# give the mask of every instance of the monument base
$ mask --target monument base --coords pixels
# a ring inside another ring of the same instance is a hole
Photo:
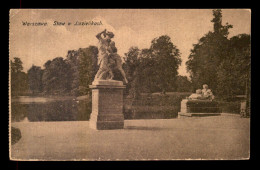
[[[181,103],[181,110],[182,111],[178,112],[178,118],[185,117],[191,117],[196,116],[200,117],[205,116],[214,116],[221,115],[221,110],[218,106],[218,103],[214,101],[204,100],[191,100],[184,99]]]
[[[98,130],[119,129],[123,129],[124,127],[123,103],[123,90],[125,87],[122,81],[108,80],[97,80],[99,81],[94,81],[90,87],[92,90],[92,111],[89,124],[90,128]]]
[[[196,117],[211,116],[218,116],[222,114],[220,113],[188,113],[178,112],[178,118],[187,117]]]

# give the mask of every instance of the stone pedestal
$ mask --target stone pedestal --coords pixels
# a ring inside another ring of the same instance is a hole
[[[90,128],[98,130],[115,129],[123,129],[124,127],[123,103],[123,90],[125,87],[122,81],[108,80],[97,80],[99,81],[94,81],[90,87],[92,90],[92,111],[89,124],[90,124]]]
[[[184,99],[181,103],[181,110],[178,114],[178,116],[179,118],[184,117],[201,116],[214,116],[219,115],[221,114],[221,110],[218,106],[218,103],[214,101],[202,100],[193,100]]]

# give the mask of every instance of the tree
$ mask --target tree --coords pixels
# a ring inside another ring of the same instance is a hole
[[[88,48],[81,48],[78,50],[69,50],[65,60],[61,57],[54,58],[53,60],[48,60],[44,65],[44,69],[42,75],[42,82],[43,90],[45,94],[58,94],[62,95],[66,94],[66,95],[70,94],[75,95],[84,95],[89,94],[90,90],[89,85],[91,84],[98,69],[97,62],[97,57],[98,51],[97,47],[93,46],[89,46]],[[34,66],[30,72],[32,77],[36,77],[40,75],[40,70]],[[36,88],[36,82],[30,84]],[[37,76],[35,75],[37,72]]]
[[[89,85],[92,84],[93,81],[96,73],[97,73],[98,69],[97,61],[98,53],[98,48],[94,46],[90,46],[87,48],[83,49],[79,49],[79,66],[78,70],[79,74],[79,93],[82,95],[89,94],[91,90],[90,91]]]
[[[20,58],[16,57],[14,57],[14,61],[15,62],[11,61],[11,72],[14,73],[22,72],[23,68],[22,64],[23,64]]]
[[[58,58],[54,58],[52,61],[48,61],[44,64],[45,66],[45,70],[44,68],[42,79],[44,92],[48,94],[58,94],[62,95],[70,91],[71,87],[70,81],[69,81],[71,76],[70,73],[70,67],[68,63],[61,57],[56,57]]]
[[[188,80],[187,76],[182,76],[178,75],[176,78],[175,82],[176,86],[176,90],[174,91],[181,92],[191,92],[192,90],[192,85],[190,81]]]
[[[159,91],[165,93],[166,91],[170,91],[173,89],[175,78],[176,77],[178,73],[177,71],[181,63],[180,54],[179,50],[171,41],[170,37],[166,35],[164,35],[159,37],[152,40],[151,44],[150,49],[146,49],[142,50],[141,55],[142,59],[141,60],[142,65],[141,68],[143,68],[143,74],[144,78],[148,80],[148,82],[146,82],[146,86],[153,92]]]
[[[71,85],[71,93],[77,95],[79,94],[79,54],[77,50],[70,50],[69,52],[68,50],[67,58],[66,56],[69,66],[70,64],[70,68],[71,74],[70,72],[71,77],[70,81]]]
[[[155,70],[154,72],[155,66],[155,61],[156,60],[152,59],[152,53],[150,49],[142,49],[140,55],[140,63],[138,69],[137,68],[139,78],[138,79],[140,84],[139,85],[142,92],[147,92],[151,93],[154,92],[159,91],[158,86],[156,83],[157,76]]]
[[[33,94],[38,93],[42,91],[42,81],[43,69],[42,71],[41,67],[35,66],[33,65],[28,71],[28,79],[29,87]]]
[[[11,60],[11,92],[11,96],[15,96],[22,95],[27,92],[28,92],[28,85],[27,74],[24,72],[22,72],[23,68],[22,64],[23,64],[20,58],[16,57],[14,57],[14,61]]]
[[[129,94],[135,98],[136,98],[139,96],[140,92],[140,88],[139,84],[140,80],[140,76],[137,76],[138,72],[139,72],[138,70],[140,63],[140,50],[137,48],[139,47],[131,47],[127,53],[125,53],[124,64],[123,62],[123,67],[125,71],[127,79],[128,79],[128,83],[126,86],[126,93]]]
[[[222,62],[228,55],[229,48],[228,31],[233,26],[226,23],[225,27],[222,24],[222,15],[221,10],[213,10],[213,15],[214,17],[211,22],[213,22],[214,26],[214,30],[212,33],[211,31],[201,38],[197,44],[194,44],[190,54],[186,63],[187,69],[190,73],[194,89],[200,88],[204,84],[208,84],[214,92],[217,88],[218,83],[217,72],[219,67]]]
[[[245,34],[241,34],[230,38],[229,45],[229,53],[228,57],[226,57],[220,65],[217,73],[219,77],[217,77],[219,81],[217,90],[222,99],[228,99],[232,98],[236,95],[243,94],[247,94],[250,90],[250,86],[251,54],[251,50],[250,35]]]
[[[158,85],[160,91],[162,92],[171,91],[173,87],[175,79],[178,74],[178,69],[181,63],[180,53],[176,46],[172,44],[170,37],[166,35],[158,37],[153,40],[150,48],[152,52],[152,57],[155,61],[155,66],[156,66],[155,70],[157,79],[154,81],[159,84]]]
[[[147,92],[151,93],[156,92],[161,92],[165,93],[166,91],[170,91],[174,89],[175,79],[178,73],[177,71],[180,64],[181,64],[180,53],[176,46],[172,44],[170,37],[165,35],[159,37],[152,40],[151,45],[149,49],[145,49],[139,50],[136,46],[129,49],[128,53],[125,54],[126,56],[124,67],[126,69],[126,73],[129,80],[130,91],[133,91],[135,95],[134,96],[141,92]]]
[[[78,50],[74,50],[68,51],[67,57],[67,63],[69,64],[70,68],[70,74],[71,76],[69,82],[70,80],[71,88],[71,93],[75,95],[85,95],[90,93],[90,89],[89,86],[93,81],[96,73],[98,69],[97,62],[98,48],[94,46],[90,46],[87,48],[81,48]]]

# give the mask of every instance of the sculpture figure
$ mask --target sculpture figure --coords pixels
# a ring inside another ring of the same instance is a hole
[[[95,76],[95,80],[100,80],[112,79],[112,71],[109,67],[108,58],[108,54],[107,50],[109,45],[110,40],[111,42],[111,37],[114,35],[110,33],[107,33],[106,28],[105,30],[96,35],[96,36],[99,41],[98,49],[99,51],[98,57],[98,61],[99,69]],[[104,77],[105,75],[107,76],[105,77]],[[109,74],[107,75],[105,74]]]
[[[211,90],[212,89],[209,89],[207,84],[204,84],[203,87],[202,91],[201,89],[197,89],[196,91],[197,92],[192,94],[187,98],[190,100],[214,100],[214,96]]]
[[[105,30],[98,34],[97,34],[96,38],[97,37],[99,41],[99,52],[98,61],[99,69],[95,77],[95,80],[112,80],[114,77],[113,71],[114,69],[118,69],[122,75],[124,79],[125,83],[128,83],[125,73],[122,67],[122,61],[121,57],[117,54],[117,49],[115,45],[115,42],[110,39],[114,37],[114,35],[112,32],[108,32],[105,28]]]
[[[204,84],[203,86],[202,93],[203,97],[207,99],[212,100],[215,98],[211,90],[212,89],[209,89],[207,84]]]
[[[128,79],[127,81],[125,73],[122,67],[122,61],[121,57],[117,54],[117,48],[115,46],[115,42],[113,41],[111,41],[108,49],[109,55],[109,61],[110,67],[113,71],[113,69],[118,69],[122,75],[124,79],[125,83],[128,83]],[[112,78],[114,76],[113,74]]]
[[[201,89],[197,89],[196,92],[196,93],[191,94],[188,98],[188,99],[193,100],[197,100],[202,98],[202,90]]]

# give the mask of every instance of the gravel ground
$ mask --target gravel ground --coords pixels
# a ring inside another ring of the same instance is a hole
[[[222,114],[221,116],[201,117],[196,117],[176,119],[125,120],[125,125],[124,129],[116,130],[106,130],[98,131],[90,129],[88,121],[73,121],[51,122],[22,122],[12,123],[12,126],[20,129],[22,137],[17,143],[11,146],[11,159],[16,160],[164,160],[187,159],[248,159],[250,147],[250,119],[228,114]]]

